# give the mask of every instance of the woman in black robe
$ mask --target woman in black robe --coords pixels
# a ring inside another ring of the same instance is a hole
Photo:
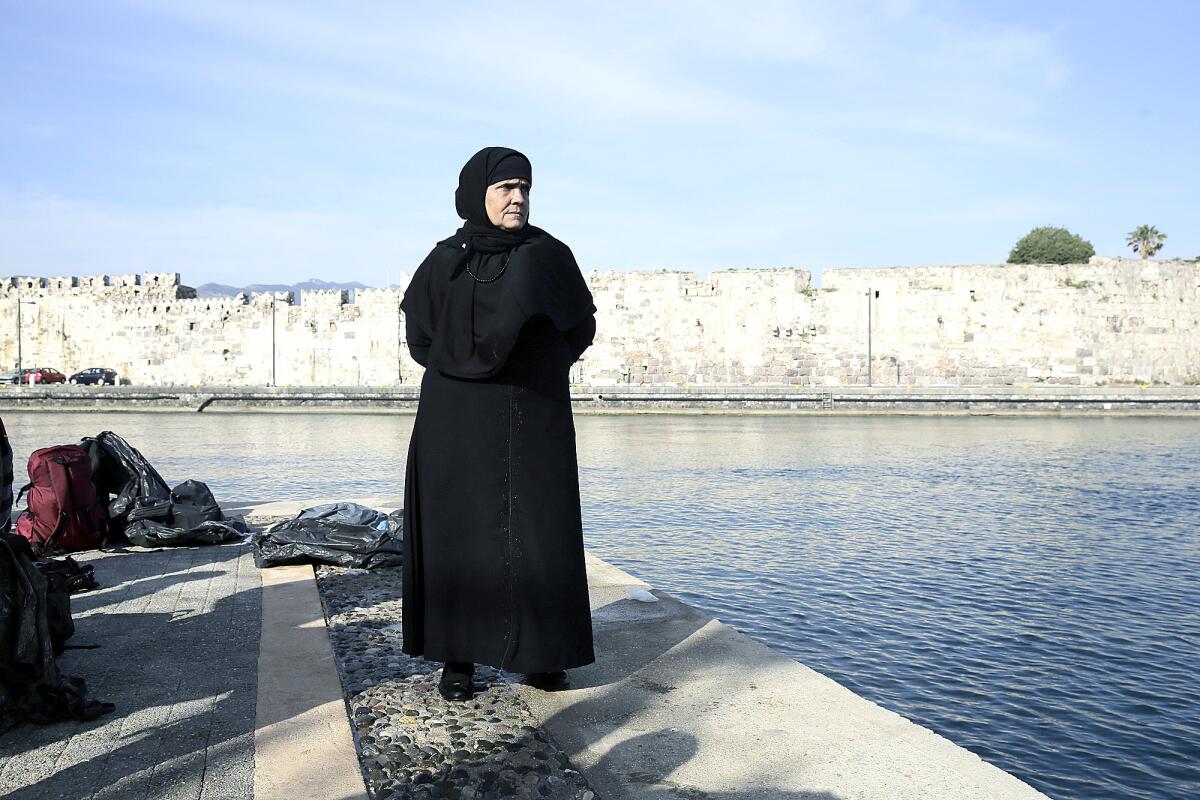
[[[407,654],[445,663],[438,689],[447,700],[472,697],[472,666],[478,662],[527,675],[531,684],[549,690],[567,686],[565,670],[594,662],[590,608],[584,560],[575,440],[569,389],[569,368],[591,343],[595,333],[595,305],[569,247],[527,222],[532,169],[527,157],[511,149],[494,147],[481,150],[462,168],[455,197],[457,212],[466,222],[453,236],[438,243],[414,274],[402,302],[411,357],[426,368],[407,460],[404,504],[403,649]]]

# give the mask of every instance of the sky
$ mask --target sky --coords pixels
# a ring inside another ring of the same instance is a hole
[[[503,144],[526,152],[535,167],[530,220],[570,244],[583,270],[794,268],[811,269],[1003,262],[1014,243],[1036,225],[1062,225],[1092,242],[1100,255],[1129,255],[1124,234],[1145,223],[1168,234],[1161,257],[1200,257],[1200,2],[1034,2],[717,2],[708,0],[583,3],[197,2],[73,2],[0,0],[0,275],[71,275],[180,271],[184,284],[292,282],[311,277],[380,286],[414,270],[433,244],[459,226],[452,198],[461,164],[480,147]]]

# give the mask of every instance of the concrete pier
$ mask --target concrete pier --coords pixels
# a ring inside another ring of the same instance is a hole
[[[78,559],[93,565],[102,589],[73,597],[77,643],[99,645],[99,649],[71,651],[61,660],[66,671],[85,677],[94,696],[117,703],[116,712],[89,723],[64,722],[41,728],[23,722],[0,737],[0,789],[12,798],[269,798],[362,800],[369,785],[380,798],[526,796],[456,788],[473,765],[500,775],[523,747],[557,763],[558,774],[576,777],[537,797],[615,800],[641,798],[844,800],[1025,800],[1045,795],[942,737],[856,695],[834,682],[588,553],[587,564],[597,662],[570,672],[571,689],[548,694],[520,684],[518,676],[496,673],[476,690],[494,714],[513,713],[525,731],[505,749],[425,749],[445,762],[444,772],[410,769],[411,786],[373,784],[380,763],[408,758],[366,725],[363,709],[350,710],[350,678],[339,671],[312,568],[296,567],[255,571],[246,543],[221,546],[79,554]],[[431,737],[446,728],[437,715],[458,712],[435,695],[436,666],[400,652],[398,570],[391,569],[385,603],[364,600],[375,619],[360,628],[387,681],[405,685],[421,709]],[[322,501],[226,504],[225,509],[254,523],[291,514]],[[387,724],[407,742],[420,734],[417,711],[398,707]],[[354,501],[390,512],[399,498],[361,498]],[[349,577],[354,581],[373,581],[373,572]],[[395,692],[388,703],[407,703]]]
[[[571,393],[575,413],[647,413],[857,415],[1191,415],[1200,414],[1200,386],[1118,386],[1098,387],[1032,384],[1019,386],[792,386],[666,385],[572,386]],[[108,387],[56,385],[42,386],[0,385],[0,410],[92,410],[218,412],[268,411],[305,413],[351,411],[390,413],[414,413],[419,399],[419,385],[383,387],[128,386]]]
[[[550,694],[519,684],[515,688],[541,726],[604,800],[647,798],[705,798],[837,800],[1021,800],[1046,797],[1023,782],[938,735],[855,694],[834,681],[774,651],[589,553],[587,563],[597,662],[570,672],[571,689]],[[255,515],[277,516],[294,513],[306,503],[276,502],[246,508]],[[355,501],[387,512],[399,507],[399,498],[363,498]]]

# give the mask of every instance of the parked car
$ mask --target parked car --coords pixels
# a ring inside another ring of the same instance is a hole
[[[29,381],[32,377],[32,382],[45,384],[52,383],[65,383],[67,379],[64,374],[52,368],[46,368],[37,368],[33,371],[31,376],[27,376],[24,380]]]
[[[70,376],[69,381],[72,384],[79,384],[88,385],[92,384],[109,385],[117,385],[118,381],[118,376],[116,371],[111,369],[98,367],[92,367],[80,371]]]
[[[19,374],[15,371],[0,375],[0,383],[42,384],[55,383],[62,383],[66,382],[66,376],[62,373],[51,368],[26,368],[21,370]]]

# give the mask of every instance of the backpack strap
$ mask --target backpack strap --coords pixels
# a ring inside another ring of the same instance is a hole
[[[52,547],[53,543],[65,528],[69,519],[68,515],[66,511],[62,511],[58,521],[54,530],[41,545],[41,554],[48,554],[53,552]]]
[[[14,509],[21,499],[32,486],[32,481],[22,486],[13,502]]]
[[[52,553],[52,546],[54,542],[66,527],[69,520],[68,507],[73,507],[73,502],[60,505],[60,514],[54,530],[42,544],[42,553]],[[51,489],[55,493],[55,497],[58,497],[54,479],[54,472],[53,468],[48,468],[46,473]],[[56,463],[63,468],[64,475],[66,475],[66,461],[62,458],[52,458],[51,462]],[[68,502],[72,500],[69,474],[66,481],[66,495]]]

